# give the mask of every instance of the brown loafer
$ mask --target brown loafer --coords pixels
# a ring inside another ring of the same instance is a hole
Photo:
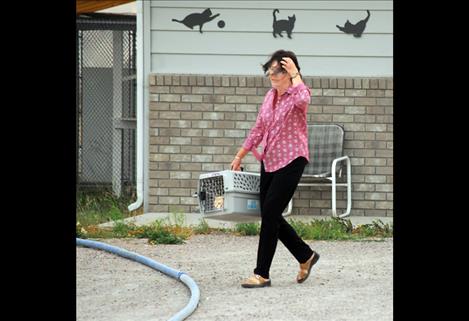
[[[312,266],[318,261],[319,257],[320,257],[318,253],[314,252],[313,252],[312,256],[304,263],[300,264],[300,269],[297,276],[297,281],[298,283],[302,283],[309,277]]]
[[[271,286],[271,282],[270,279],[266,279],[259,275],[255,274],[249,278],[245,280],[241,283],[241,286],[245,288],[257,288],[262,287]]]

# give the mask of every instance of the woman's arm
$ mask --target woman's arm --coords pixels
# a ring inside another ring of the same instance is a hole
[[[262,116],[262,108],[268,96],[267,94],[266,96],[257,117],[255,125],[252,128],[248,136],[245,140],[240,149],[233,160],[231,164],[231,169],[237,171],[235,170],[240,170],[241,161],[245,156],[252,148],[256,148],[262,140],[264,133],[265,128]]]
[[[310,91],[308,87],[304,83],[302,79],[301,75],[296,67],[296,66],[292,59],[288,57],[284,57],[281,63],[283,68],[287,71],[290,76],[292,83],[292,87],[288,90],[292,96],[293,100],[293,105],[305,111],[307,106],[310,102]]]

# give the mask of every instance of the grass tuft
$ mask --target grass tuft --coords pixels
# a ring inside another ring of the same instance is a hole
[[[258,223],[237,223],[235,227],[235,232],[239,234],[239,235],[248,236],[259,235],[260,231],[260,224]]]

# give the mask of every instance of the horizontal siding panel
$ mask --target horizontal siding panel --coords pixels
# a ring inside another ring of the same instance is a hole
[[[170,54],[190,53],[201,54],[229,54],[252,55],[262,55],[273,52],[281,48],[287,48],[293,51],[298,55],[329,56],[356,56],[391,57],[393,53],[393,46],[392,35],[364,35],[360,38],[356,38],[350,35],[340,34],[293,34],[293,39],[283,38],[273,38],[271,34],[263,33],[205,33],[207,34],[167,31],[151,31],[151,52]]]
[[[343,9],[352,10],[392,10],[393,6],[393,1],[316,1],[312,0],[304,1],[157,1],[153,0],[151,4],[152,7],[167,7],[190,8],[209,8],[213,9],[226,8],[237,8],[264,9],[273,9],[278,8],[279,10],[284,9]]]
[[[304,32],[311,33],[332,33],[343,34],[335,25],[343,26],[348,19],[353,25],[367,16],[366,10],[356,11],[332,11],[300,10],[288,9],[276,14],[278,20],[283,20],[295,14],[296,19],[293,31],[293,35]],[[223,32],[237,31],[238,32],[248,32],[259,31],[272,33],[273,15],[273,9],[252,10],[252,9],[239,8],[237,9],[228,9],[212,10],[212,15],[221,14],[211,21],[204,24],[202,30],[204,32],[216,31]],[[172,19],[182,20],[188,15],[196,12],[201,13],[204,9],[199,10],[174,8],[152,8],[151,15],[151,30],[175,30],[191,32],[199,32],[199,26],[195,26],[193,30],[180,23],[172,21]],[[364,33],[393,33],[393,11],[374,11],[370,10],[370,17],[367,23]],[[220,28],[216,25],[222,19],[225,23],[225,28]]]
[[[205,55],[183,54],[151,54],[151,73],[198,74],[241,75],[262,75],[262,71],[259,64],[265,62],[268,58],[268,54],[264,55],[238,56],[240,55]],[[393,62],[392,58],[379,58],[357,57],[352,58],[344,57],[311,57],[298,55],[299,62],[302,74],[306,76],[357,77],[391,77],[393,74]]]

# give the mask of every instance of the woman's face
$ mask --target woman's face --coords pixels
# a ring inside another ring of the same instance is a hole
[[[290,78],[286,70],[276,61],[274,61],[269,68],[266,73],[267,73],[272,85],[272,87],[276,89],[288,87],[290,84]]]

